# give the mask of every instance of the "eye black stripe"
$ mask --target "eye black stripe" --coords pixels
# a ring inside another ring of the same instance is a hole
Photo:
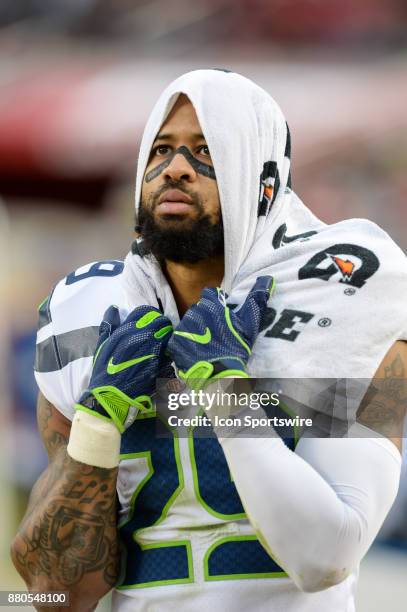
[[[172,161],[175,155],[182,154],[188,162],[194,169],[198,173],[215,180],[216,176],[213,166],[204,163],[194,157],[188,147],[183,145],[174,151],[170,157],[148,172],[145,176],[145,181],[149,182],[158,176]]]

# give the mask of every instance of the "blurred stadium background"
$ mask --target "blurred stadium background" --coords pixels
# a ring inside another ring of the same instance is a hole
[[[47,462],[35,426],[36,389],[32,372],[37,307],[56,281],[86,261],[124,257],[132,240],[134,176],[137,150],[144,124],[157,95],[170,80],[191,68],[223,67],[238,71],[258,82],[279,101],[293,133],[293,185],[308,206],[326,222],[352,217],[367,217],[379,223],[405,250],[407,210],[407,5],[405,0],[204,0],[198,3],[176,0],[2,0],[0,7],[0,252],[2,264],[0,314],[0,397],[0,485],[3,496],[0,542],[0,589],[16,589],[23,586],[7,557],[9,544],[24,511],[30,487]],[[376,544],[362,565],[358,612],[406,611],[407,605],[407,471],[405,467],[399,496]]]

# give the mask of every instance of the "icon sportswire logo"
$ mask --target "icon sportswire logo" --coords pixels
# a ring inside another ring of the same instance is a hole
[[[190,332],[175,331],[174,334],[181,336],[198,343],[203,344],[208,344],[211,340],[212,338],[210,329],[207,326],[203,334],[192,333]]]
[[[144,361],[155,357],[154,353],[137,358],[115,364],[113,362],[113,356],[109,361],[107,367],[107,373],[112,375],[122,371]]]

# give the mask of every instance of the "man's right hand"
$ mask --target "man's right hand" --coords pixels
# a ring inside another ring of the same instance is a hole
[[[170,359],[164,354],[173,329],[171,321],[156,308],[149,306],[139,306],[129,314],[125,321],[121,324],[117,306],[111,306],[106,312],[99,329],[99,339],[96,349],[91,377],[88,387],[83,393],[75,409],[87,412],[101,419],[113,422],[121,434],[134,420],[138,411],[152,410],[151,394],[155,391],[156,377],[169,377]]]
[[[192,388],[199,389],[214,380],[226,377],[248,377],[246,369],[253,345],[258,335],[266,310],[267,303],[275,287],[273,276],[259,276],[239,309],[231,310],[227,304],[227,296],[221,288],[206,288],[202,291],[200,300],[189,308],[171,337],[168,349],[171,356],[178,369],[179,376]]]

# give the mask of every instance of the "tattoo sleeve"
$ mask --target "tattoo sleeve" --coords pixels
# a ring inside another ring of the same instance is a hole
[[[117,469],[104,469],[76,462],[66,453],[67,435],[52,426],[54,407],[44,404],[38,412],[38,421],[43,440],[50,457],[50,465],[34,486],[30,498],[28,508],[12,547],[13,560],[18,570],[32,589],[69,590],[71,597],[80,591],[86,580],[85,590],[89,593],[94,583],[95,605],[101,596],[110,590],[117,580],[119,561],[119,549],[116,522],[116,491]]]

